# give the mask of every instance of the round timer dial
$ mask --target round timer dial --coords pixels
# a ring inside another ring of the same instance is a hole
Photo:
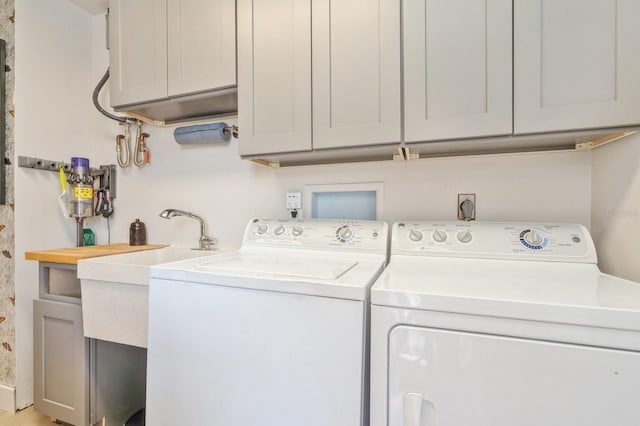
[[[303,227],[299,225],[297,225],[293,227],[291,232],[294,237],[297,237],[302,235],[303,233]]]
[[[258,224],[256,228],[256,233],[259,235],[265,235],[268,230],[268,225],[264,224]]]
[[[433,232],[432,236],[433,240],[439,243],[441,243],[446,242],[447,238],[447,233],[442,230],[438,229]]]
[[[352,241],[354,236],[354,232],[352,228],[348,225],[342,225],[336,232],[336,238],[338,241],[343,242],[343,243]]]
[[[422,240],[423,238],[423,232],[418,229],[411,229],[408,234],[410,240],[416,242],[418,242]]]
[[[473,239],[473,235],[469,229],[461,231],[459,231],[456,235],[457,240],[461,243],[465,244],[470,243]]]
[[[521,232],[519,236],[519,239],[522,245],[529,249],[534,250],[540,250],[544,248],[548,245],[549,240],[547,235],[541,231],[536,229],[530,228],[532,229],[526,229]]]

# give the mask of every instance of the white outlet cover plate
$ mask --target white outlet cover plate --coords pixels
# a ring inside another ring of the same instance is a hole
[[[460,205],[466,200],[470,200],[473,204],[474,208],[470,220],[475,220],[476,218],[476,194],[458,194],[457,212],[457,216],[459,220],[464,220],[464,219]]]
[[[299,209],[302,207],[301,202],[301,192],[290,192],[286,194],[286,208],[289,209]]]

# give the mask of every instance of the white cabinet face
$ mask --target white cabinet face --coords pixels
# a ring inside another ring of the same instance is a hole
[[[400,142],[400,38],[399,5],[396,1],[348,0],[332,1],[328,0],[308,1],[279,0],[266,2],[239,0],[238,5],[238,41],[239,123],[243,129],[240,144],[240,155],[292,152],[317,149]]]
[[[319,0],[312,3],[313,30],[313,145],[315,149],[400,142],[401,129],[400,96],[400,31],[399,2],[395,0]]]
[[[181,95],[214,88],[232,86],[236,85],[236,70],[235,4],[235,0],[168,0],[167,28],[168,34],[168,96]]]
[[[167,9],[165,0],[110,0],[110,82],[111,88],[110,97],[111,105],[118,106],[149,100],[159,99],[167,96],[167,38],[166,27]]]
[[[110,0],[110,46],[111,106],[119,106],[147,102],[174,96],[192,94],[236,85],[236,63],[235,0]]]
[[[409,326],[398,326],[389,333],[388,405],[389,409],[388,425],[424,426],[436,424],[440,426],[476,425],[480,426],[547,425],[557,426],[572,425],[597,426],[603,425],[634,426],[638,424],[637,391],[640,378],[640,353],[549,342]]]
[[[640,17],[640,3],[636,0],[514,0],[514,132],[519,134],[563,130],[631,125],[640,123],[640,85],[636,81],[640,73],[640,27],[637,22]]]
[[[262,1],[238,0],[238,77],[239,125],[242,129],[239,147],[241,155],[304,151],[311,150],[311,0],[278,0]]]
[[[403,9],[404,110],[405,141],[412,142],[511,134],[512,127],[512,9],[510,0],[406,0]]]

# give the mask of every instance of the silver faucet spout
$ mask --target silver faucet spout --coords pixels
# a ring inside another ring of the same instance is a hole
[[[206,226],[204,220],[199,216],[191,212],[175,209],[166,209],[161,212],[159,216],[165,219],[170,219],[177,216],[183,216],[194,219],[198,220],[200,224],[199,250],[213,250],[215,243],[215,239],[206,235]]]

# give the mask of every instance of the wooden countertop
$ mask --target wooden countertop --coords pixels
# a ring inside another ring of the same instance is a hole
[[[77,264],[78,260],[102,256],[156,249],[166,247],[166,245],[148,245],[132,246],[127,243],[116,244],[89,246],[57,249],[25,252],[25,259],[30,260],[68,264]]]

